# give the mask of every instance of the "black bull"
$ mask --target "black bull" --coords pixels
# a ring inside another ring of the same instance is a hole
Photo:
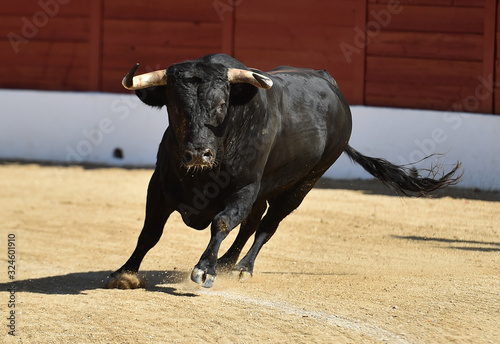
[[[348,145],[351,133],[351,115],[350,110],[335,81],[326,71],[281,67],[266,73],[248,68],[238,61],[226,55],[209,55],[196,60],[175,64],[165,70],[134,76],[136,65],[123,80],[124,87],[134,90],[141,100],[148,105],[168,108],[169,125],[159,146],[156,166],[148,188],[145,222],[135,250],[127,262],[109,277],[108,287],[126,288],[139,286],[137,273],[144,256],[159,240],[168,217],[174,211],[178,211],[187,225],[199,230],[211,225],[211,240],[191,274],[191,279],[205,287],[211,287],[215,280],[216,270],[232,271],[244,279],[253,273],[255,259],[263,245],[272,237],[281,221],[300,205],[306,195],[325,172],[343,152],[374,176],[398,192],[408,195],[425,195],[430,192],[456,183],[460,179],[454,177],[458,164],[448,173],[436,178],[435,172],[426,177],[419,176],[417,171],[392,164],[386,160],[364,156]],[[219,247],[230,231],[240,224],[240,230],[233,244],[223,256],[218,257]],[[247,241],[254,233],[254,242],[247,254],[237,263],[241,251]]]

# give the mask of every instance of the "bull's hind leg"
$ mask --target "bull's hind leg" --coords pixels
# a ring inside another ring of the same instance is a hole
[[[149,184],[146,207],[146,213],[144,226],[138,239],[137,246],[129,259],[122,267],[110,275],[107,284],[107,288],[134,289],[144,286],[144,282],[139,280],[137,275],[140,265],[146,254],[159,240],[162,234],[164,226],[168,218],[172,211],[167,208],[156,171],[153,175]]]
[[[242,224],[236,239],[226,253],[218,259],[217,266],[217,271],[231,271],[234,267],[244,246],[248,240],[255,232],[267,207],[265,199],[263,202],[259,202],[254,205],[251,212]]]
[[[269,200],[269,208],[266,214],[258,226],[253,244],[249,251],[235,267],[233,271],[239,275],[240,280],[250,277],[253,272],[255,259],[264,244],[273,236],[277,229],[280,222],[301,204],[303,199],[316,183],[319,177],[316,177],[303,180],[292,187],[277,195]]]

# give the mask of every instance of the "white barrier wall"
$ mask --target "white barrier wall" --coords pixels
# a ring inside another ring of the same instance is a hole
[[[89,163],[119,166],[154,166],[158,145],[168,124],[166,111],[153,109],[143,104],[133,95],[92,93],[54,92],[20,90],[0,90],[1,111],[0,140],[0,159],[38,161],[50,161],[66,163]],[[486,190],[500,190],[500,116],[431,111],[353,106],[353,129],[350,145],[365,155],[384,158],[394,163],[405,164],[419,160],[432,153],[446,153],[442,158],[433,157],[416,166],[427,168],[438,161],[449,169],[457,161],[462,161],[464,176],[459,186],[480,188]],[[372,177],[361,168],[343,155],[326,174],[327,177],[343,179],[361,179]],[[122,158],[114,156],[117,148],[122,152]]]
[[[134,95],[94,93],[52,92],[1,90],[0,100],[3,104],[1,116],[2,124],[0,128],[0,158],[40,161],[51,161],[67,163],[91,163],[115,165],[154,165],[158,146],[164,131],[168,124],[166,112],[153,109],[145,105]],[[123,159],[114,158],[113,153],[117,147],[123,151]]]

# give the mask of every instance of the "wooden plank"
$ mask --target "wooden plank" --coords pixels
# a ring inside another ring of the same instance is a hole
[[[496,33],[496,22],[497,18],[496,13],[497,7],[496,0],[485,0],[486,2],[484,13],[485,17],[484,24],[484,42],[483,49],[484,47],[483,66],[483,78],[487,79],[495,77],[495,55]],[[481,100],[481,110],[485,113],[490,113],[494,112],[494,97],[492,93],[488,93]]]
[[[367,31],[375,33],[381,30],[400,31],[435,32],[464,33],[471,33],[482,34],[484,29],[484,8],[476,8],[437,6],[419,6],[411,5],[401,6],[399,14],[392,14],[387,10],[387,5],[371,4],[368,8]]]
[[[352,103],[362,104],[363,98],[364,55],[362,49],[350,59],[352,64],[348,63],[339,46],[343,43],[354,44],[354,36],[356,32],[353,27],[363,30],[366,17],[366,5],[364,0],[352,1],[309,1],[305,7],[301,1],[276,0],[271,2],[258,0],[243,3],[236,9],[235,44],[235,56],[241,60],[249,66],[266,70],[271,69],[279,65],[290,65],[300,67],[320,69],[326,69],[336,78],[350,80],[352,86],[356,77],[358,93],[350,92],[349,97]]]
[[[350,0],[338,0],[334,1],[316,0],[309,0],[306,5],[303,1],[295,0],[275,0],[271,1],[263,0],[253,0],[251,1],[243,1],[238,5],[236,13],[236,22],[268,23],[283,24],[290,26],[302,24],[322,24],[332,26],[341,26],[352,27],[356,21],[356,5],[354,1]]]
[[[500,1],[497,0],[496,15],[497,18],[496,23],[496,32],[499,33],[500,33],[500,21],[497,19],[500,18]],[[498,54],[497,57],[499,56]]]
[[[499,80],[500,82],[500,70],[498,70],[498,64],[500,61],[500,32],[497,32],[495,35],[495,41],[496,39],[495,46],[495,60],[496,66],[495,70],[496,76],[496,80]]]
[[[265,71],[270,70],[278,66],[290,66],[303,68],[324,69],[330,64],[328,55],[318,51],[285,50],[279,49],[263,49],[257,48],[237,47],[235,57],[247,66]],[[336,59],[341,60],[341,56],[339,54]]]
[[[349,105],[359,105],[356,100],[358,89],[357,81],[356,81],[352,79],[348,79],[336,78],[336,81],[342,94],[345,98],[347,101]]]
[[[132,93],[124,88],[121,84],[122,79],[129,70],[102,70],[102,91],[106,92],[125,93]],[[129,68],[132,67],[132,63]],[[142,64],[141,67],[142,69]]]
[[[255,68],[266,71],[282,65],[304,68],[321,69],[325,69],[335,78],[340,78],[347,77],[352,78],[353,67],[347,63],[340,52],[333,52],[329,53],[318,51],[287,50],[277,49],[273,50],[269,49],[249,48],[240,48],[236,50],[236,58],[249,67]]]
[[[486,0],[452,0],[451,6],[471,7],[484,7],[484,5]],[[422,0],[416,0],[419,1],[424,1]],[[407,0],[406,0],[404,1],[409,1]],[[427,0],[425,1],[430,1],[428,0]]]
[[[19,17],[15,16],[6,16],[2,15],[0,18],[0,32],[4,33],[1,38],[6,38],[7,34],[11,32],[28,40],[45,40],[68,41],[88,41],[90,26],[88,17],[70,17],[58,16],[50,19],[45,26],[38,27],[34,26],[34,29],[23,29],[25,25]],[[25,36],[25,32],[30,33]]]
[[[88,90],[88,75],[89,43],[51,42],[40,42],[32,41],[19,54],[5,55],[2,59],[2,64],[0,67],[0,88],[6,88],[49,89],[66,90]],[[0,41],[0,50],[4,51],[9,48],[10,44],[8,41]]]
[[[172,21],[188,21],[211,22],[222,22],[214,6],[219,0],[212,1],[200,0],[181,1],[175,0],[150,0],[146,1],[126,0],[106,0],[104,6],[104,17],[110,19],[132,19]]]
[[[89,76],[89,90],[93,90],[95,91],[100,90],[101,84],[102,51],[103,31],[103,0],[94,0],[92,3],[92,10],[90,18],[91,30],[89,39],[90,43]]]
[[[496,114],[500,114],[500,88],[495,88],[494,91],[494,113]]]
[[[456,60],[463,60],[482,61],[483,57],[483,36],[476,34],[446,33],[422,32],[398,32],[389,31],[382,32],[370,40],[367,50],[367,55],[425,58],[436,58]]]
[[[0,72],[3,87],[61,90],[86,90],[88,86],[88,57],[90,24],[88,20],[88,4],[84,4],[42,8],[37,1],[32,3],[26,3],[12,11],[11,5],[0,20],[0,29],[7,33],[11,32],[25,38],[27,43],[20,43],[15,50],[6,34],[0,42],[2,54],[2,63],[9,67]]]
[[[406,82],[415,84],[430,85],[478,85],[478,79],[482,74],[482,62],[421,59],[390,57],[367,56],[366,62],[366,80],[373,82],[393,82],[397,83]]]
[[[220,18],[222,19],[222,47],[221,52],[226,54],[232,56],[234,55],[235,37],[235,9],[236,11],[235,1],[233,0],[231,4],[230,8],[226,7],[220,8],[217,9]]]
[[[222,47],[222,24],[218,22],[211,23],[203,22],[169,22],[134,20],[120,20],[106,19],[104,23],[103,54],[102,66],[103,70],[102,89],[109,92],[121,92],[121,85],[114,82],[117,80],[108,80],[111,71],[118,71],[120,81],[133,64],[137,62],[141,64],[141,70],[146,72],[167,67],[174,63],[189,59],[194,59],[210,53],[220,52]]]
[[[366,62],[367,42],[359,49],[361,50],[358,54],[350,56],[352,62],[350,63],[352,66],[354,71],[353,76],[354,83],[355,83],[353,92],[350,93],[351,100],[352,104],[364,104],[364,100],[365,92],[364,88],[365,86],[365,73],[366,71],[365,66]],[[356,0],[356,27],[362,32],[366,32],[367,12],[367,4],[365,0]],[[355,35],[351,37],[354,39]]]
[[[338,27],[331,25],[325,25],[321,24],[315,25],[296,24],[292,25],[282,25],[274,23],[268,23],[236,22],[235,46],[237,50],[240,47],[270,49],[300,50],[335,51],[340,52],[340,44],[344,42],[349,42],[349,44],[354,44],[353,40],[354,32],[351,27]]]
[[[66,68],[88,66],[89,43],[73,42],[41,41],[34,41],[28,43],[22,51],[18,54],[2,54],[2,64],[22,68],[29,66],[38,66],[41,68],[46,65],[61,68]],[[0,51],[9,51],[10,47],[10,42],[5,40],[0,40]]]
[[[0,0],[0,5],[2,16],[18,16],[19,18],[26,17],[29,21],[33,21],[33,17],[43,16],[43,13],[47,14],[51,19],[61,16],[80,17],[90,15],[90,1],[69,1],[63,5],[57,2],[57,6],[52,3],[52,6],[43,5],[38,1],[21,1],[14,3],[9,0]],[[49,1],[44,1],[41,3],[46,3]]]
[[[0,71],[2,77],[1,88],[43,89],[67,91],[88,91],[88,68],[84,67],[76,67],[66,68],[66,71],[49,66],[39,67],[41,66],[32,66],[21,68],[20,67],[12,68],[8,71]]]
[[[475,7],[484,7],[484,5],[486,0],[453,0],[452,2],[452,6]]]
[[[105,50],[110,45],[125,45],[132,50],[138,46],[152,45],[168,49],[178,47],[190,47],[215,48],[220,50],[222,46],[222,23],[216,23],[200,22],[188,21],[184,22],[178,21],[168,21],[120,20],[106,19],[104,22],[104,31],[103,41]]]
[[[496,114],[500,114],[500,88],[498,87],[500,78],[500,59],[497,58],[495,62],[495,70],[494,87],[495,85],[494,92],[494,113]]]
[[[467,103],[468,96],[473,95],[475,91],[473,87],[468,86],[450,85],[424,85],[416,83],[401,82],[397,83],[372,82],[368,81],[366,84],[366,90],[365,101],[367,105],[374,106],[385,106],[407,108],[413,108],[428,109],[450,111],[457,111],[461,109],[464,111],[481,112],[479,106],[479,102]]]
[[[146,72],[159,69],[166,68],[171,64],[181,62],[185,60],[196,59],[207,54],[211,54],[221,52],[217,49],[203,48],[185,48],[165,49],[164,47],[150,46],[137,46],[135,51],[131,51],[123,46],[116,46],[109,49],[105,48],[103,51],[103,70],[118,70],[127,72],[136,63],[140,63],[142,71]]]
[[[482,102],[484,91],[482,87],[482,62],[413,59],[403,58],[392,58],[367,56],[367,68],[365,101],[367,105],[377,105],[444,110],[452,110],[452,106],[456,104],[455,110],[460,110],[474,112],[486,112]]]
[[[484,7],[485,0],[397,0],[402,6],[409,5],[428,5],[445,6],[466,7]],[[396,0],[369,0],[368,3],[383,4],[394,3]]]
[[[108,70],[112,69],[129,70],[132,64],[137,62],[154,69],[158,64],[164,68],[170,64],[184,60],[197,58],[209,53],[217,53],[221,51],[222,45],[222,25],[218,23],[201,23],[187,22],[127,21],[128,25],[123,25],[124,21],[112,20],[105,20],[104,25],[103,63],[103,68]]]

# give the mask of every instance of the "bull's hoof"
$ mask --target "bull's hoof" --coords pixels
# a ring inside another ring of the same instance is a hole
[[[192,272],[191,275],[191,280],[196,283],[201,285],[203,287],[207,288],[211,288],[215,282],[216,276],[209,274],[206,272],[200,269],[195,267]]]
[[[236,278],[241,282],[242,282],[249,279],[253,276],[253,273],[245,270],[240,270],[234,269],[231,271],[231,275],[235,278]]]
[[[143,278],[138,278],[137,274],[125,272],[115,275],[114,274],[110,276],[106,284],[106,288],[111,289],[131,289],[144,288],[146,284],[146,280]]]

